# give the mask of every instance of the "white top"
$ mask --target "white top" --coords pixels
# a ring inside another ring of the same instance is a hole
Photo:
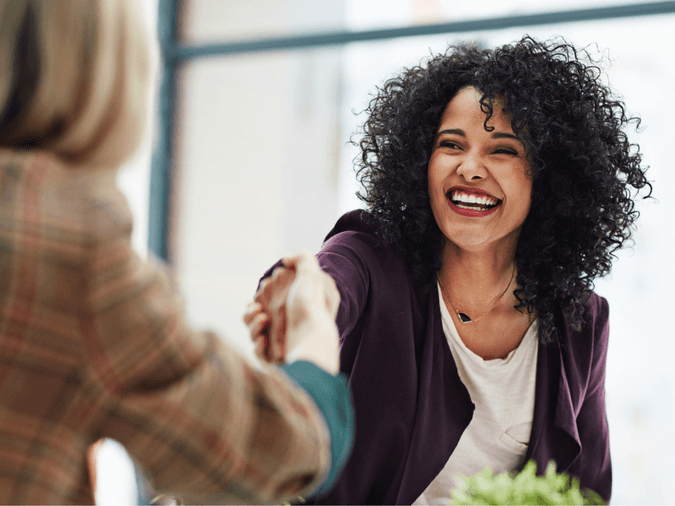
[[[533,421],[538,343],[536,321],[530,326],[518,347],[511,351],[505,359],[484,360],[467,348],[459,336],[453,321],[444,303],[441,290],[439,285],[439,299],[444,332],[458,369],[460,379],[467,388],[475,408],[473,418],[461,437],[457,446],[443,469],[416,501],[414,505],[449,504],[452,491],[460,486],[462,476],[471,476],[479,473],[488,465],[496,474],[512,470],[522,463],[527,450]]]

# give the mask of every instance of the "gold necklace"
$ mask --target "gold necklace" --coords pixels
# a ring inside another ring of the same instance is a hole
[[[516,266],[514,261],[513,270],[508,284],[505,289],[502,293],[495,301],[490,307],[487,311],[477,318],[473,319],[469,317],[466,313],[458,311],[453,305],[449,295],[442,283],[440,277],[437,276],[438,281],[442,291],[445,295],[449,304],[461,322],[465,324],[474,323],[478,321],[488,314],[495,308],[497,304],[504,296],[507,292],[513,281],[515,274]]]

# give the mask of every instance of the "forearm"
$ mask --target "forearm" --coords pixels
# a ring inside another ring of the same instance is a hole
[[[114,418],[105,421],[100,428],[101,434],[121,441],[145,471],[158,492],[175,494],[194,502],[202,502],[209,497],[226,497],[228,502],[262,502],[287,500],[314,488],[324,481],[330,468],[331,442],[326,423],[311,396],[275,368],[258,371],[214,336],[210,336],[210,344],[197,352],[204,358],[168,383],[154,384],[150,381],[133,389],[127,387],[120,393],[108,394],[97,401],[106,406],[114,406]],[[157,364],[148,369],[150,377]]]
[[[101,408],[101,419],[94,432],[120,441],[141,465],[158,491],[177,495],[194,503],[215,498],[228,502],[279,502],[313,490],[324,481],[330,469],[331,441],[325,420],[312,397],[275,367],[259,372],[222,340],[210,334],[193,332],[186,324],[180,303],[171,292],[165,277],[129,253],[128,257],[121,256],[106,265],[106,273],[96,272],[96,279],[105,280],[106,287],[97,286],[95,303],[90,297],[85,337],[86,347],[92,354],[90,358],[92,382],[97,385],[95,405]]]
[[[334,322],[328,314],[324,312],[320,315],[314,315],[288,329],[289,340],[291,339],[298,344],[289,352],[287,357],[288,363],[301,360],[310,362],[320,367],[332,375],[336,375],[339,370],[339,346],[337,329]]]
[[[311,495],[320,495],[330,490],[339,476],[350,454],[354,437],[354,425],[353,402],[345,376],[341,375],[334,376],[308,362],[298,361],[282,367],[285,372],[306,390],[316,403],[322,413],[330,432],[331,446],[331,467],[329,475],[319,489],[314,491]]]

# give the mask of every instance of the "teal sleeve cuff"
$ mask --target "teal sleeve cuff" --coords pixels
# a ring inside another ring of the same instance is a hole
[[[333,376],[310,362],[298,361],[293,363],[282,366],[282,370],[298,384],[307,391],[322,412],[330,433],[331,443],[331,467],[328,477],[312,495],[313,497],[329,492],[337,480],[350,454],[353,445],[354,435],[354,418],[352,398],[345,375]]]

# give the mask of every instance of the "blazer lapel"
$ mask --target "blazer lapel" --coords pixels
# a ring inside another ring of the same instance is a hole
[[[473,416],[474,406],[466,388],[460,379],[454,359],[446,341],[442,326],[437,290],[433,287],[429,294],[428,325],[423,347],[419,373],[418,404],[416,410],[415,424],[400,486],[394,504],[410,504],[416,500],[430,483],[444,467]]]
[[[576,422],[576,417],[564,364],[562,351],[557,342],[539,346],[537,373],[537,380],[533,426],[529,447],[524,464],[530,460],[536,460],[538,473],[543,473],[551,460],[555,461],[558,472],[566,472],[582,450]],[[561,341],[566,342],[567,335]]]

